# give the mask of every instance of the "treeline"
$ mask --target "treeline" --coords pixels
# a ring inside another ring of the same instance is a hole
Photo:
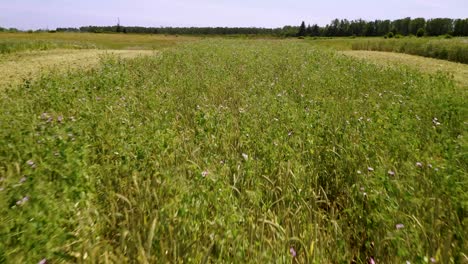
[[[416,18],[412,19],[409,17],[401,19],[393,20],[380,20],[368,21],[360,19],[356,20],[339,19],[335,19],[328,25],[321,27],[316,24],[306,26],[304,21],[300,26],[286,26],[282,28],[258,28],[252,27],[248,28],[242,27],[231,28],[225,27],[133,27],[117,25],[115,26],[91,26],[76,28],[57,28],[57,31],[80,32],[107,33],[125,33],[183,35],[269,35],[289,37],[298,36],[329,37],[352,36],[384,36],[389,34],[406,36],[411,35],[424,36],[422,35],[433,36],[445,35],[462,36],[468,36],[468,18],[464,19],[437,18],[433,19]]]
[[[126,33],[149,34],[186,35],[264,35],[288,37],[301,36],[325,37],[366,36],[388,36],[399,35],[406,36],[410,35],[423,36],[437,36],[441,35],[468,36],[468,18],[462,19],[438,18],[431,19],[417,18],[412,19],[408,17],[402,19],[392,20],[380,20],[368,21],[360,19],[355,20],[339,19],[335,19],[325,26],[322,27],[316,24],[306,26],[305,21],[299,26],[285,26],[281,28],[232,27],[151,27],[129,26],[116,25],[114,26],[88,26],[77,28],[57,28],[54,32],[80,32],[103,33]],[[0,27],[0,31],[16,32],[18,29],[6,29]],[[44,32],[44,30],[38,30],[38,32]]]
[[[320,27],[316,24],[311,26],[306,27],[304,21],[299,28],[297,36],[325,36],[329,37],[344,36],[388,36],[399,35],[406,36],[410,35],[423,36],[425,35],[430,36],[451,35],[456,36],[468,36],[468,19],[461,19],[439,18],[431,19],[427,20],[423,18],[418,18],[412,19],[409,17],[396,20],[383,20],[367,21],[360,19],[356,20],[336,19],[324,27]]]

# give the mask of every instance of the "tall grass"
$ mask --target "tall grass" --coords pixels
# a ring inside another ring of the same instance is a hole
[[[150,35],[126,34],[106,34],[84,33],[0,33],[0,47],[3,46],[0,50],[6,50],[11,49],[12,51],[19,50],[21,51],[31,49],[36,50],[58,48],[87,48],[110,49],[125,49],[152,50],[176,46],[179,43],[189,42],[200,39],[197,37]]]
[[[0,216],[0,261],[31,263],[44,259],[54,262],[107,262],[130,263],[142,262],[309,263],[365,263],[372,258],[379,263],[419,263],[432,258],[442,263],[466,261],[467,212],[466,107],[466,92],[454,86],[453,81],[442,75],[428,76],[409,69],[387,69],[311,48],[308,44],[291,41],[233,41],[207,40],[163,51],[156,56],[125,61],[107,57],[100,68],[84,72],[47,76],[1,94],[0,135]]]
[[[56,41],[34,40],[28,40],[6,39],[0,39],[0,54],[5,54],[23,51],[48,50],[61,48],[68,49],[83,49],[96,48],[96,46],[90,43],[69,42],[61,41]]]
[[[352,50],[366,50],[381,51],[405,53],[410,54],[458,62],[464,63],[468,63],[468,43],[466,40],[446,39],[405,38],[403,39],[369,39],[352,42]]]

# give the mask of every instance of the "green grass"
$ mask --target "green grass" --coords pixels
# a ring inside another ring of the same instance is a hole
[[[363,39],[352,43],[352,50],[363,50],[384,51],[404,53],[446,60],[468,64],[468,40],[464,38],[443,39],[437,38],[405,38],[401,39]]]
[[[432,257],[441,263],[459,263],[466,261],[468,208],[466,138],[466,90],[460,89],[446,75],[428,75],[406,68],[384,68],[318,49],[299,41],[205,40],[162,51],[155,56],[130,60],[104,59],[100,68],[84,72],[48,75],[1,93],[0,136],[0,216],[0,263],[35,263],[44,258],[52,262],[136,262],[298,263],[365,263],[372,257],[379,263],[421,263]],[[298,253],[294,259],[290,253],[291,247]]]
[[[45,50],[57,48],[82,48],[115,49],[124,49],[151,50],[172,47],[180,43],[188,42],[198,40],[198,37],[151,35],[123,34],[105,34],[83,33],[0,33],[0,53],[8,53],[17,51],[34,50]]]
[[[61,48],[62,49],[79,49],[96,48],[95,45],[76,42],[53,41],[39,40],[29,40],[7,39],[0,39],[0,54],[6,54],[25,51],[42,50],[42,51],[46,50],[57,49]]]

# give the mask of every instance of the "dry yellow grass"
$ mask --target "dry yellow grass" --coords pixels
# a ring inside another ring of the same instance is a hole
[[[2,78],[0,78],[0,89],[11,86],[16,86],[26,79],[33,78],[44,72],[59,71],[65,71],[71,69],[76,69],[92,67],[98,63],[101,56],[108,54],[116,55],[125,58],[130,58],[143,55],[150,55],[156,52],[148,50],[52,50],[50,51],[45,51],[25,52],[0,56],[0,71],[2,74]]]
[[[346,55],[366,60],[380,65],[390,66],[395,65],[404,65],[415,68],[423,72],[428,73],[445,72],[453,75],[455,81],[463,87],[468,87],[468,65],[464,64],[429,58],[418,56],[399,53],[388,52],[353,50],[340,52]]]

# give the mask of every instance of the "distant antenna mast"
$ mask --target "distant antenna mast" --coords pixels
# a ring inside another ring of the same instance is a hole
[[[117,33],[121,32],[120,19],[118,16],[118,21],[116,31]]]

